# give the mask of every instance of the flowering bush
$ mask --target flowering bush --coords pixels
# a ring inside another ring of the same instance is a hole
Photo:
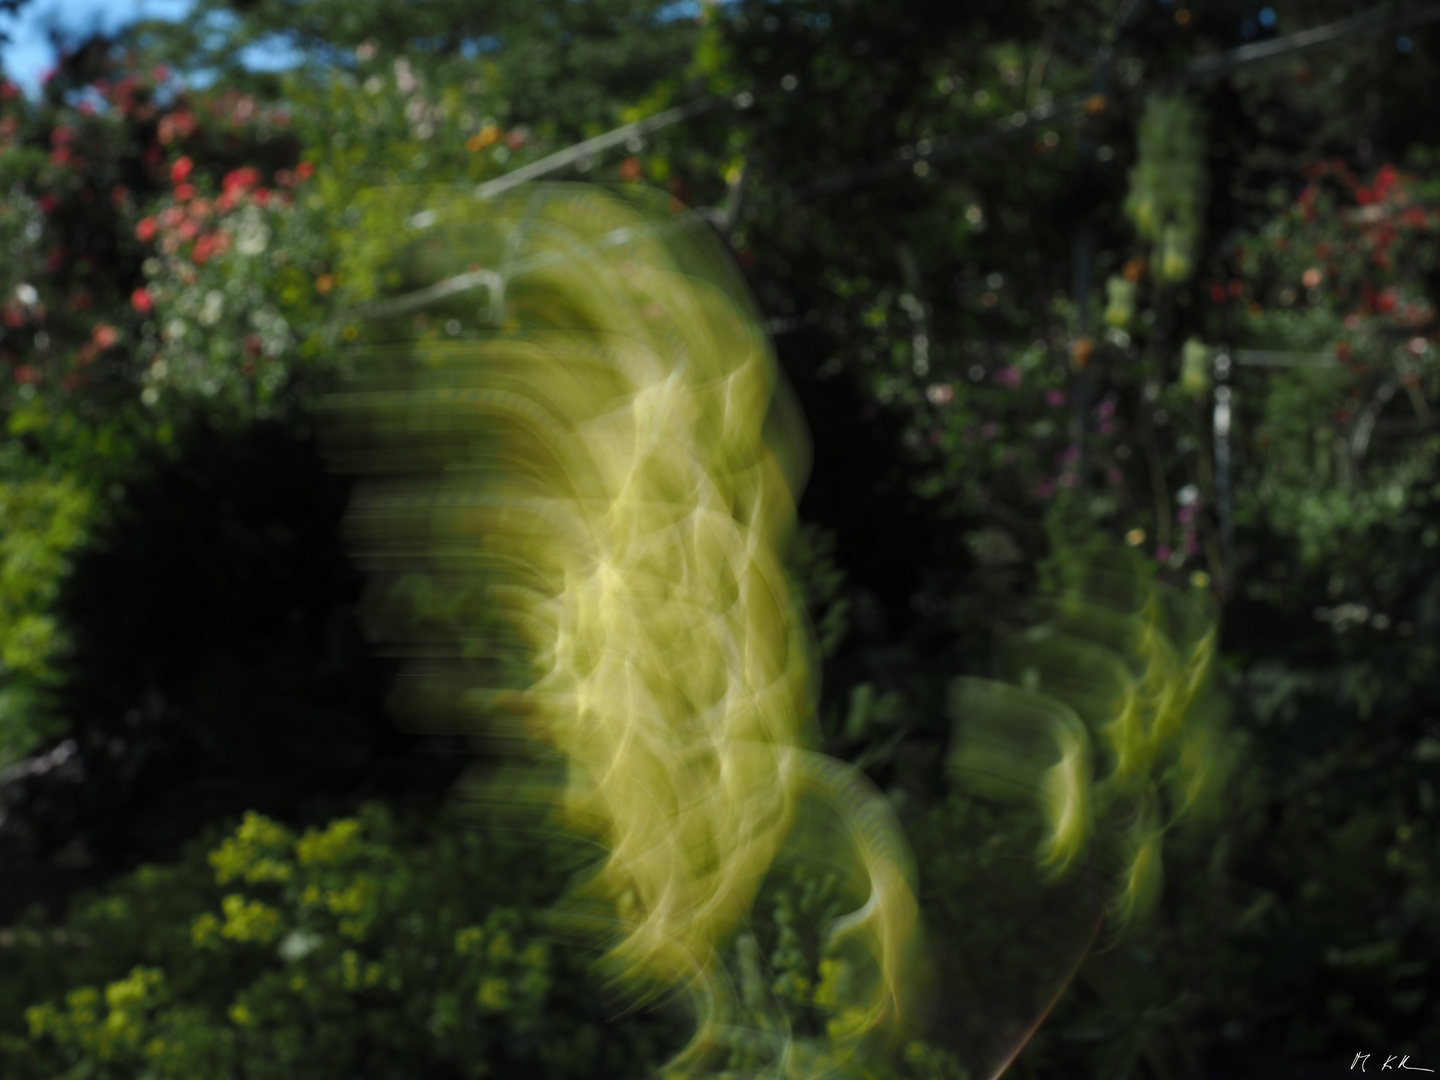
[[[1440,253],[1440,216],[1431,204],[1440,186],[1417,173],[1383,165],[1366,184],[1341,162],[1323,162],[1308,169],[1305,185],[1262,231],[1239,246],[1235,281],[1211,286],[1212,299],[1234,311],[1242,344],[1297,355],[1292,366],[1249,375],[1240,387],[1254,444],[1260,452],[1242,510],[1248,520],[1267,520],[1284,534],[1296,537],[1309,562],[1334,553],[1341,536],[1356,534],[1404,509],[1411,488],[1429,479],[1439,448],[1425,436],[1434,397],[1440,393],[1436,314],[1428,283]]]
[[[347,1074],[478,1077],[538,1069],[546,1076],[640,1075],[664,1048],[665,1027],[649,1019],[609,1025],[603,995],[582,954],[559,947],[540,931],[533,911],[564,879],[512,841],[496,844],[465,828],[416,833],[373,804],[358,815],[298,834],[254,813],[207,852],[202,844],[181,865],[143,868],[76,911],[63,930],[49,933],[35,919],[0,940],[0,966],[7,972],[0,1055],[7,1078],[77,1075],[175,1078],[225,1074],[243,1065],[247,1075],[296,1078]]]
[[[229,89],[195,94],[176,86],[167,71],[127,72],[134,58],[115,58],[30,106],[5,82],[0,91],[0,238],[11,254],[0,274],[0,411],[9,441],[0,481],[28,484],[38,472],[61,471],[88,509],[48,532],[46,559],[58,559],[86,537],[91,515],[122,496],[139,448],[152,441],[168,445],[197,408],[214,425],[242,425],[274,415],[301,426],[334,370],[351,308],[401,280],[381,273],[406,216],[424,207],[393,191],[381,198],[362,196],[367,187],[462,176],[482,180],[531,152],[529,132],[498,128],[477,88],[430,87],[403,61],[333,85],[293,80],[283,109]],[[12,595],[0,615],[0,635],[40,666],[59,638],[31,631],[49,625],[50,579],[23,564],[17,541],[0,554],[0,573],[25,573],[38,586]],[[23,752],[35,734],[14,709],[4,709],[0,724],[18,734],[14,752]],[[21,663],[0,674],[0,694],[18,703]]]

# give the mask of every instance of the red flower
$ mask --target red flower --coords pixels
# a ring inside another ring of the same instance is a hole
[[[14,376],[16,381],[23,385],[34,385],[40,381],[39,373],[32,367],[28,365],[20,365],[15,370]]]
[[[12,329],[18,328],[23,325],[25,318],[23,311],[17,306],[13,305],[7,305],[3,312],[3,320],[6,326]]]
[[[256,186],[260,179],[260,173],[256,168],[247,166],[232,171],[225,176],[222,182],[222,188],[224,193],[234,198]]]
[[[118,339],[118,334],[114,327],[107,324],[102,323],[96,325],[92,331],[92,337],[95,343],[102,349],[107,349],[113,346]]]
[[[314,167],[312,163],[307,161],[303,161],[297,165],[295,172],[297,176],[302,180],[307,180],[314,174]]]
[[[1383,198],[1397,182],[1399,178],[1398,169],[1392,164],[1386,164],[1380,168],[1376,175],[1375,192],[1378,198]]]
[[[1220,304],[1226,300],[1227,293],[1225,287],[1219,284],[1211,285],[1210,292],[1211,299],[1213,303]]]
[[[253,194],[253,198],[256,204],[263,207],[268,204],[271,194],[269,190],[263,187],[257,189]]]
[[[52,195],[47,194],[41,196],[37,199],[37,203],[42,212],[48,215],[52,214],[58,205],[58,199]]]
[[[153,310],[153,301],[148,292],[143,286],[134,290],[131,295],[131,303],[135,310],[143,314],[150,314]]]
[[[183,184],[193,170],[193,161],[187,156],[182,156],[171,166],[170,175],[172,184],[177,185]]]
[[[157,225],[153,217],[145,217],[136,225],[135,236],[143,243],[147,243],[151,241],[156,233]]]
[[[214,244],[213,237],[209,234],[203,234],[196,240],[192,254],[192,259],[196,265],[202,265],[213,255]]]
[[[193,184],[186,183],[182,183],[175,188],[175,197],[183,201],[190,200],[196,196],[197,190]]]
[[[199,229],[194,222],[187,219],[180,223],[177,230],[184,241],[188,241],[194,239]]]

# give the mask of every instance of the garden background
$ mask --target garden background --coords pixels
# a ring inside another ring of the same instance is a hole
[[[1301,2],[798,0],[693,5],[632,0],[200,0],[186,16],[64,42],[36,97],[0,82],[0,910],[0,1074],[7,1076],[642,1076],[686,1039],[686,1020],[662,1009],[626,1014],[582,954],[552,942],[539,917],[583,855],[464,825],[487,760],[460,736],[397,723],[396,658],[366,637],[360,572],[341,528],[352,482],[328,467],[317,436],[325,396],[341,385],[357,309],[402,286],[386,261],[395,237],[424,225],[363,193],[381,185],[483,185],[594,138],[547,176],[665,192],[677,214],[700,208],[749,281],[811,432],[814,457],[789,564],[824,655],[819,720],[826,752],[861,766],[896,808],[914,843],[930,950],[941,959],[928,1030],[900,1055],[897,1076],[980,1076],[1020,1045],[1019,1076],[1318,1077],[1406,1053],[1415,1067],[1440,1068],[1440,861],[1434,802],[1440,751],[1440,515],[1436,268],[1440,224],[1439,5]],[[978,888],[988,812],[945,770],[953,679],[997,674],[999,649],[1030,622],[1057,545],[1096,540],[1137,553],[1163,582],[1215,605],[1233,759],[1220,809],[1169,844],[1157,907],[1102,950],[1080,951],[1045,895],[997,896]],[[803,933],[833,902],[804,874],[766,892],[755,918],[769,959],[736,953],[757,1014],[782,1007],[802,1026],[825,978]],[[252,44],[281,43],[299,63],[276,73],[240,62]]]

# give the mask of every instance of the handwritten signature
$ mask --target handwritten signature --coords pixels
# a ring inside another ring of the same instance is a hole
[[[1434,1069],[1425,1068],[1408,1065],[1409,1055],[1389,1055],[1381,1069],[1399,1068],[1414,1071],[1434,1072]],[[1367,1053],[1357,1053],[1350,1067],[1352,1071],[1358,1064],[1362,1072],[1366,1071],[1365,1064],[1371,1055]],[[1398,1056],[1398,1065],[1391,1063],[1396,1062]]]

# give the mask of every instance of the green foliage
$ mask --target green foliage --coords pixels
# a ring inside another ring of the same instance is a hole
[[[725,1000],[733,1012],[724,1018],[715,1075],[722,1080],[762,1077],[772,1080],[801,1080],[818,1075],[862,1076],[870,1080],[967,1080],[969,1075],[949,1051],[913,1037],[900,1048],[883,1043],[845,1047],[846,1025],[855,1019],[839,1004],[850,996],[848,985],[858,976],[849,960],[827,944],[826,928],[859,904],[840,886],[835,874],[817,863],[799,863],[776,868],[757,902],[752,926],[737,935],[724,961],[731,992]]]
[[[1195,254],[1203,215],[1205,191],[1204,158],[1205,146],[1197,108],[1182,98],[1155,96],[1148,99],[1137,131],[1137,162],[1132,171],[1125,209],[1141,238],[1155,242],[1150,262],[1158,279],[1170,283],[1182,282],[1193,274]]]
[[[298,834],[253,813],[209,851],[199,844],[180,865],[143,868],[75,910],[63,929],[50,932],[33,919],[14,933],[15,942],[0,958],[5,970],[5,1029],[0,1046],[5,1075],[16,1077],[187,1077],[223,1074],[242,1066],[248,1075],[280,1078],[324,1075],[493,1076],[534,1069],[547,1076],[642,1075],[673,1036],[652,1017],[607,1024],[606,997],[584,954],[554,938],[536,913],[554,894],[579,852],[557,841],[541,843],[550,860],[533,859],[534,846],[454,826],[427,829],[399,824],[374,804],[358,815]]]
[[[283,0],[236,3],[229,0],[202,0],[180,22],[143,21],[132,34],[151,62],[159,60],[208,75],[222,85],[241,85],[269,96],[281,90],[279,79],[247,70],[242,59],[244,47],[254,42],[284,42],[317,75],[351,67],[357,54],[386,67],[403,55],[439,82],[458,87],[481,71],[487,87],[498,92],[500,122],[506,127],[553,125],[564,138],[586,137],[614,124],[619,112],[645,95],[657,78],[684,67],[700,34],[694,20],[656,18],[665,5],[648,0],[596,0],[582,4],[548,0],[518,6],[495,0],[379,0],[359,5],[341,0],[312,0],[299,10]]]
[[[5,673],[38,680],[48,674],[50,655],[57,646],[55,624],[47,609],[66,565],[65,558],[81,540],[90,509],[89,495],[67,478],[57,481],[42,479],[0,486],[0,521],[5,529],[0,538],[0,665]]]
[[[4,491],[43,494],[38,477],[94,508],[126,503],[159,446],[194,469],[190,481],[138,504],[157,524],[119,539],[127,559],[93,561],[87,603],[55,610],[43,574],[6,593],[4,618],[82,642],[59,711],[12,670],[0,695],[0,732],[17,755],[58,715],[84,735],[91,823],[170,822],[173,834],[236,806],[180,779],[221,773],[242,806],[271,801],[274,762],[360,760],[349,718],[381,700],[383,680],[325,662],[353,596],[337,586],[296,605],[297,579],[323,580],[339,550],[283,542],[290,517],[234,497],[236,473],[289,470],[281,451],[236,468],[185,430],[193,411],[243,430],[267,410],[300,428],[342,359],[347,306],[405,288],[385,260],[414,204],[360,199],[365,184],[474,182],[707,88],[756,98],[593,161],[590,177],[660,185],[694,205],[744,195],[730,240],[764,307],[817,438],[816,468],[792,565],[828,659],[820,721],[827,747],[862,763],[909,817],[920,858],[938,976],[936,1029],[970,1075],[989,1075],[1068,986],[1018,1065],[1038,1075],[1275,1075],[1302,1062],[1348,1061],[1356,1044],[1437,1055],[1434,836],[1440,620],[1435,469],[1433,158],[1407,151],[1437,141],[1432,49],[1420,30],[1403,56],[1389,37],[1258,65],[1196,89],[1186,184],[1158,180],[1162,200],[1209,173],[1209,207],[1182,281],[1167,273],[1165,235],[1136,242],[1122,211],[1128,176],[1147,159],[1143,91],[1168,70],[1241,42],[1242,4],[1143,5],[1116,31],[1113,9],[1074,4],[746,3],[656,25],[649,4],[205,3],[179,28],[148,23],[132,39],[150,56],[219,71],[218,94],[179,93],[135,60],[106,74],[108,109],[88,116],[64,98],[94,74],[77,55],[34,109],[0,89],[3,359]],[[1221,654],[1250,764],[1232,783],[1219,844],[1167,832],[1156,916],[1097,948],[1088,944],[1115,877],[1083,865],[1051,891],[1027,891],[1044,825],[945,789],[943,687],[954,674],[1005,675],[1004,632],[1024,621],[1050,514],[1132,542],[1172,581],[1225,588]],[[227,1011],[271,969],[295,919],[323,917],[337,1046],[370,1038],[338,1001],[383,1001],[382,1016],[410,1018],[386,984],[383,916],[360,944],[340,934],[341,913],[285,900],[286,881],[214,878],[194,859],[190,878],[165,879],[174,907],[129,881],[115,890],[146,912],[76,943],[16,946],[49,981],[2,1011],[41,1076],[88,1065],[107,1039],[114,1075],[139,1075],[148,1033],[164,1018],[190,1054],[176,1074],[205,1075],[254,1036]],[[756,917],[757,954],[732,950],[733,980],[765,989],[751,1026],[800,1033],[824,1052],[823,959],[798,927],[827,915],[795,886],[798,944]],[[1228,496],[1212,470],[1213,358],[1221,347],[1332,355],[1326,368],[1231,367],[1234,459]],[[1103,102],[1005,141],[990,136],[1013,113],[1095,93],[1100,42],[1113,45]],[[239,71],[240,46],[277,32],[307,50],[310,66],[285,78]],[[53,507],[13,540],[62,562],[73,549]],[[1351,4],[1275,2],[1278,33],[1353,14]],[[277,197],[214,208],[229,175],[252,164]],[[1069,295],[1085,221],[1095,253],[1090,296]],[[921,144],[976,135],[988,141],[958,158],[922,160]],[[75,830],[42,799],[9,822],[50,820],[56,847]],[[419,618],[453,618],[454,596],[400,596]],[[773,1065],[775,1042],[729,1048],[735,1070]],[[214,950],[197,951],[189,930],[203,912],[215,919]],[[268,596],[263,618],[231,619],[239,594]],[[1224,555],[1219,506],[1228,497],[1236,529],[1234,563]],[[875,182],[814,185],[873,165],[893,170]],[[196,242],[223,229],[231,246],[198,260]],[[527,998],[514,991],[487,1023],[521,1016]],[[51,1001],[38,1042],[17,1018]],[[465,881],[414,903],[465,903]],[[181,157],[193,162],[188,196],[168,174]],[[133,942],[173,940],[173,954],[141,956]],[[455,1008],[481,1010],[476,973]],[[345,989],[344,950],[356,952],[356,990]],[[323,669],[323,694],[295,672]],[[463,924],[492,934],[479,908]],[[130,298],[153,287],[151,313]],[[265,249],[236,250],[244,230]],[[268,1014],[257,1030],[291,1031]]]
[[[0,482],[0,762],[13,763],[62,729],[42,708],[43,692],[53,678],[52,657],[64,644],[51,605],[67,567],[67,560],[84,536],[91,509],[89,496],[68,478],[56,480],[39,477],[26,481]]]

